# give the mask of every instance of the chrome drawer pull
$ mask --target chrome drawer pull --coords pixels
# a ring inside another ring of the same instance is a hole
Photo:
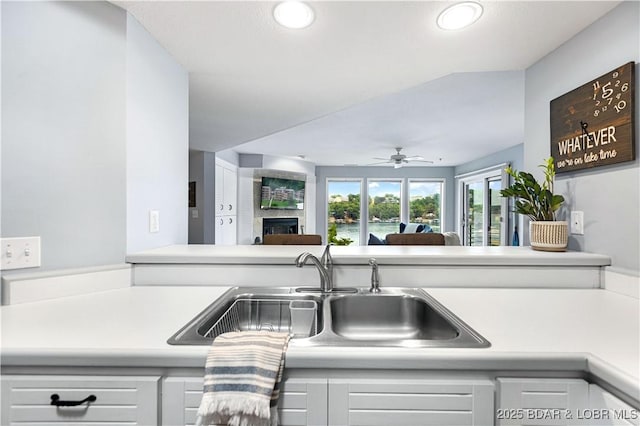
[[[77,406],[86,403],[95,402],[98,398],[94,395],[90,395],[86,398],[80,401],[68,401],[60,400],[60,396],[57,394],[50,395],[51,401],[50,405],[53,405],[59,407],[66,407]]]

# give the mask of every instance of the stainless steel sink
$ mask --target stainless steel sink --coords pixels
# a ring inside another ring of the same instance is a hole
[[[417,347],[488,347],[489,342],[422,290],[407,288],[383,288],[380,293],[370,293],[365,289],[359,289],[356,294],[335,293],[331,294],[305,293],[292,288],[236,288],[227,292],[168,340],[169,344],[210,344],[216,335],[226,331],[266,329],[280,331],[290,331],[289,302],[293,300],[314,300],[318,306],[314,326],[310,337],[292,339],[291,345],[302,344],[306,346],[374,346]]]
[[[402,340],[409,339],[432,340],[448,340],[456,338],[459,334],[458,330],[432,307],[422,299],[414,296],[382,294],[362,295],[342,297],[330,301],[332,331],[336,334],[347,339],[358,340]]]
[[[296,300],[312,300],[316,302],[318,307],[315,320],[312,328],[311,335],[317,334],[323,327],[322,317],[323,311],[322,307],[323,299],[318,295],[296,293],[290,288],[234,288],[224,293],[221,297],[199,314],[169,339],[167,343],[177,345],[203,345],[210,344],[217,335],[231,331],[266,330],[270,331],[289,332],[291,328],[291,319],[289,307],[290,302]]]

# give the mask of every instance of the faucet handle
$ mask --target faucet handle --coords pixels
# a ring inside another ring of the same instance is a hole
[[[371,280],[371,286],[369,291],[373,293],[378,293],[381,291],[379,287],[379,282],[378,267],[377,260],[374,258],[370,258],[368,262],[368,264],[372,267]]]
[[[332,257],[330,253],[330,248],[333,244],[334,243],[330,243],[325,246],[325,248],[321,257],[321,260],[324,266],[332,265]]]

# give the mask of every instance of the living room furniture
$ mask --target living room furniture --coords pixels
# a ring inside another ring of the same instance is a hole
[[[315,234],[269,234],[264,236],[263,243],[265,245],[322,245],[322,240],[321,235]]]
[[[445,238],[443,234],[439,233],[430,232],[428,233],[397,233],[387,234],[385,239],[387,245],[445,245]]]

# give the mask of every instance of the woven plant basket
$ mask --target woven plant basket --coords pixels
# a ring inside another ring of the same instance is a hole
[[[568,223],[565,221],[532,221],[530,224],[530,243],[533,250],[559,252],[566,251],[568,240]]]

